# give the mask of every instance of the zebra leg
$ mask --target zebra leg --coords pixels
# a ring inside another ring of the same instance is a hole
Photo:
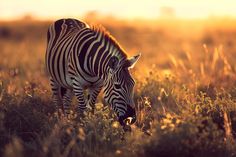
[[[62,97],[63,107],[63,111],[66,116],[68,116],[70,112],[70,105],[72,100],[73,92],[71,89],[66,89],[66,90],[63,96]]]
[[[87,105],[91,107],[92,109],[92,113],[94,113],[95,105],[97,97],[100,92],[102,88],[103,87],[97,87],[95,88],[91,88],[89,89]]]
[[[60,113],[60,109],[62,109],[61,99],[60,94],[60,88],[61,88],[50,76],[50,82],[51,88],[53,95],[53,101],[57,111],[58,111],[59,115]]]
[[[77,112],[79,113],[83,112],[86,108],[86,106],[84,96],[84,89],[80,86],[79,82],[75,79],[72,80],[73,86],[73,90],[78,102],[78,108]]]

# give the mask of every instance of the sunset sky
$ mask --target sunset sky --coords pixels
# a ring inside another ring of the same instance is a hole
[[[233,0],[82,0],[17,0],[0,0],[0,20],[6,20],[17,19],[22,17],[26,15],[32,15],[38,18],[43,19],[51,19],[63,17],[80,17],[84,15],[90,11],[97,11],[103,15],[112,15],[116,16],[120,18],[127,18],[131,19],[138,18],[145,18],[152,19],[160,17],[162,15],[174,15],[175,17],[186,18],[205,18],[211,16],[229,16],[233,17],[236,16],[236,2]]]

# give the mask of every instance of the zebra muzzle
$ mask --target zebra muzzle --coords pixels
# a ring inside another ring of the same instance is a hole
[[[129,117],[125,119],[124,122],[125,125],[131,125],[133,123],[131,123],[133,118],[131,117]]]
[[[135,117],[129,117],[127,118],[123,121],[124,126],[123,124],[123,128],[126,133],[127,132],[131,132],[131,126],[135,121]]]
[[[125,114],[126,115],[119,116],[119,121],[122,126],[133,125],[131,124],[135,123],[136,119],[135,109],[129,106],[129,105],[127,106],[127,110]]]
[[[134,117],[126,117],[128,118],[124,119],[123,123],[126,125],[130,125],[134,123],[136,120],[136,118]]]

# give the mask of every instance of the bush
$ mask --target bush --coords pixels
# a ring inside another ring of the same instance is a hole
[[[162,122],[155,127],[155,133],[151,139],[144,147],[144,156],[154,157],[158,156],[165,157],[170,157],[174,156],[179,157],[198,157],[213,156],[217,157],[226,156],[231,156],[232,154],[230,150],[226,146],[224,142],[224,136],[223,131],[219,130],[216,124],[212,122],[212,120],[208,118],[200,118],[188,117],[190,118],[183,121],[177,121],[179,120],[170,116],[162,120]]]

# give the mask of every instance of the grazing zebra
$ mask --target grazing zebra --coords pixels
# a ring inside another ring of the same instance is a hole
[[[135,82],[131,76],[128,69],[134,66],[140,56],[140,54],[129,59],[124,51],[113,37],[101,27],[91,27],[85,23],[82,22],[75,19],[60,19],[52,24],[49,28],[47,35],[46,66],[48,72],[50,76],[50,82],[53,94],[54,101],[57,105],[57,109],[62,108],[65,115],[68,115],[72,96],[75,95],[78,102],[78,112],[86,109],[86,106],[91,106],[93,109],[98,95],[102,88],[104,89],[104,100],[109,104],[116,113],[119,119],[120,124],[124,126],[128,119],[131,125],[136,119],[135,107],[133,99],[133,90]],[[88,98],[85,99],[84,90],[88,90]]]

